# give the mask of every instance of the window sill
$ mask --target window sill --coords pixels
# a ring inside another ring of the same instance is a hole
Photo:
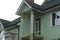
[[[60,26],[60,25],[53,25],[55,26],[51,26],[51,28],[58,27]]]

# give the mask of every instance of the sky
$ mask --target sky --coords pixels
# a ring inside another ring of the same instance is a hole
[[[22,1],[23,0],[0,0],[0,19],[4,19],[10,21],[11,21],[19,17],[21,16],[16,15],[16,12],[18,8]],[[35,3],[39,4],[40,6],[44,0],[39,1],[41,0],[35,0]]]

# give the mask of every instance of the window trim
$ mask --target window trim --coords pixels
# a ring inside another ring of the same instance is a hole
[[[56,13],[56,10],[55,12],[51,12],[50,15],[50,27],[52,28],[53,27],[52,24],[52,14]],[[55,24],[54,26],[56,26]]]
[[[37,17],[35,18],[35,23],[34,24],[38,23],[38,26],[39,26],[39,22],[40,22],[40,24],[41,24],[41,18],[40,17]],[[37,28],[38,31],[36,32],[36,24],[34,29],[35,30],[34,33],[35,35],[40,35],[39,32],[42,32],[38,30],[39,29],[39,27]],[[38,19],[38,21],[36,19]],[[41,25],[40,26],[41,27]],[[36,33],[37,33],[37,34]]]
[[[52,16],[53,12],[51,13],[50,14],[50,24],[51,26],[49,27],[53,27],[52,24]]]
[[[55,26],[60,26],[55,24],[54,26],[52,26],[52,14],[59,12],[60,12],[60,11],[56,11],[51,13],[50,14],[50,27],[54,27]],[[57,19],[57,18],[56,17],[56,19]]]

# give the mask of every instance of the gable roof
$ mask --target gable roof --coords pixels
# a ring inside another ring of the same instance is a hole
[[[60,0],[53,0],[45,2],[42,6],[41,4],[41,6],[35,3],[31,3],[29,0],[25,0],[30,6],[41,11],[45,11],[52,8],[57,6],[60,5]]]
[[[16,19],[11,22],[6,20],[0,19],[0,21],[4,27],[4,28],[8,28],[14,25],[17,25],[20,21],[20,17]]]
[[[60,0],[56,0],[46,1],[41,5],[39,5],[35,3],[33,3],[28,0],[23,0],[21,4],[16,12],[17,16],[18,15],[22,12],[21,9],[21,8],[24,3],[31,9],[31,8],[41,11],[43,13],[45,13],[52,9],[52,10],[60,7],[59,4],[60,6]]]
[[[10,23],[12,22],[6,20],[0,19],[0,21],[4,27],[4,28]]]
[[[6,28],[10,27],[14,25],[17,25],[20,21],[20,17],[14,20],[8,25],[7,24]]]

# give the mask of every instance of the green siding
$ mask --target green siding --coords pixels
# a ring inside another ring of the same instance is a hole
[[[23,4],[21,11],[24,12],[28,11],[30,8],[25,4]]]
[[[24,36],[29,34],[30,32],[30,20],[29,15],[23,14],[24,17],[21,16],[21,20],[22,18],[21,23],[22,23],[20,29],[21,29],[20,32],[20,36]]]
[[[17,34],[18,32],[18,28],[16,27],[14,28],[12,28],[5,31],[15,33]]]
[[[41,16],[41,34],[43,35],[44,39],[45,40],[50,40],[58,38],[60,38],[60,26],[53,26],[53,29],[51,26],[51,22],[50,24],[51,20],[49,12],[48,14],[45,14]]]

